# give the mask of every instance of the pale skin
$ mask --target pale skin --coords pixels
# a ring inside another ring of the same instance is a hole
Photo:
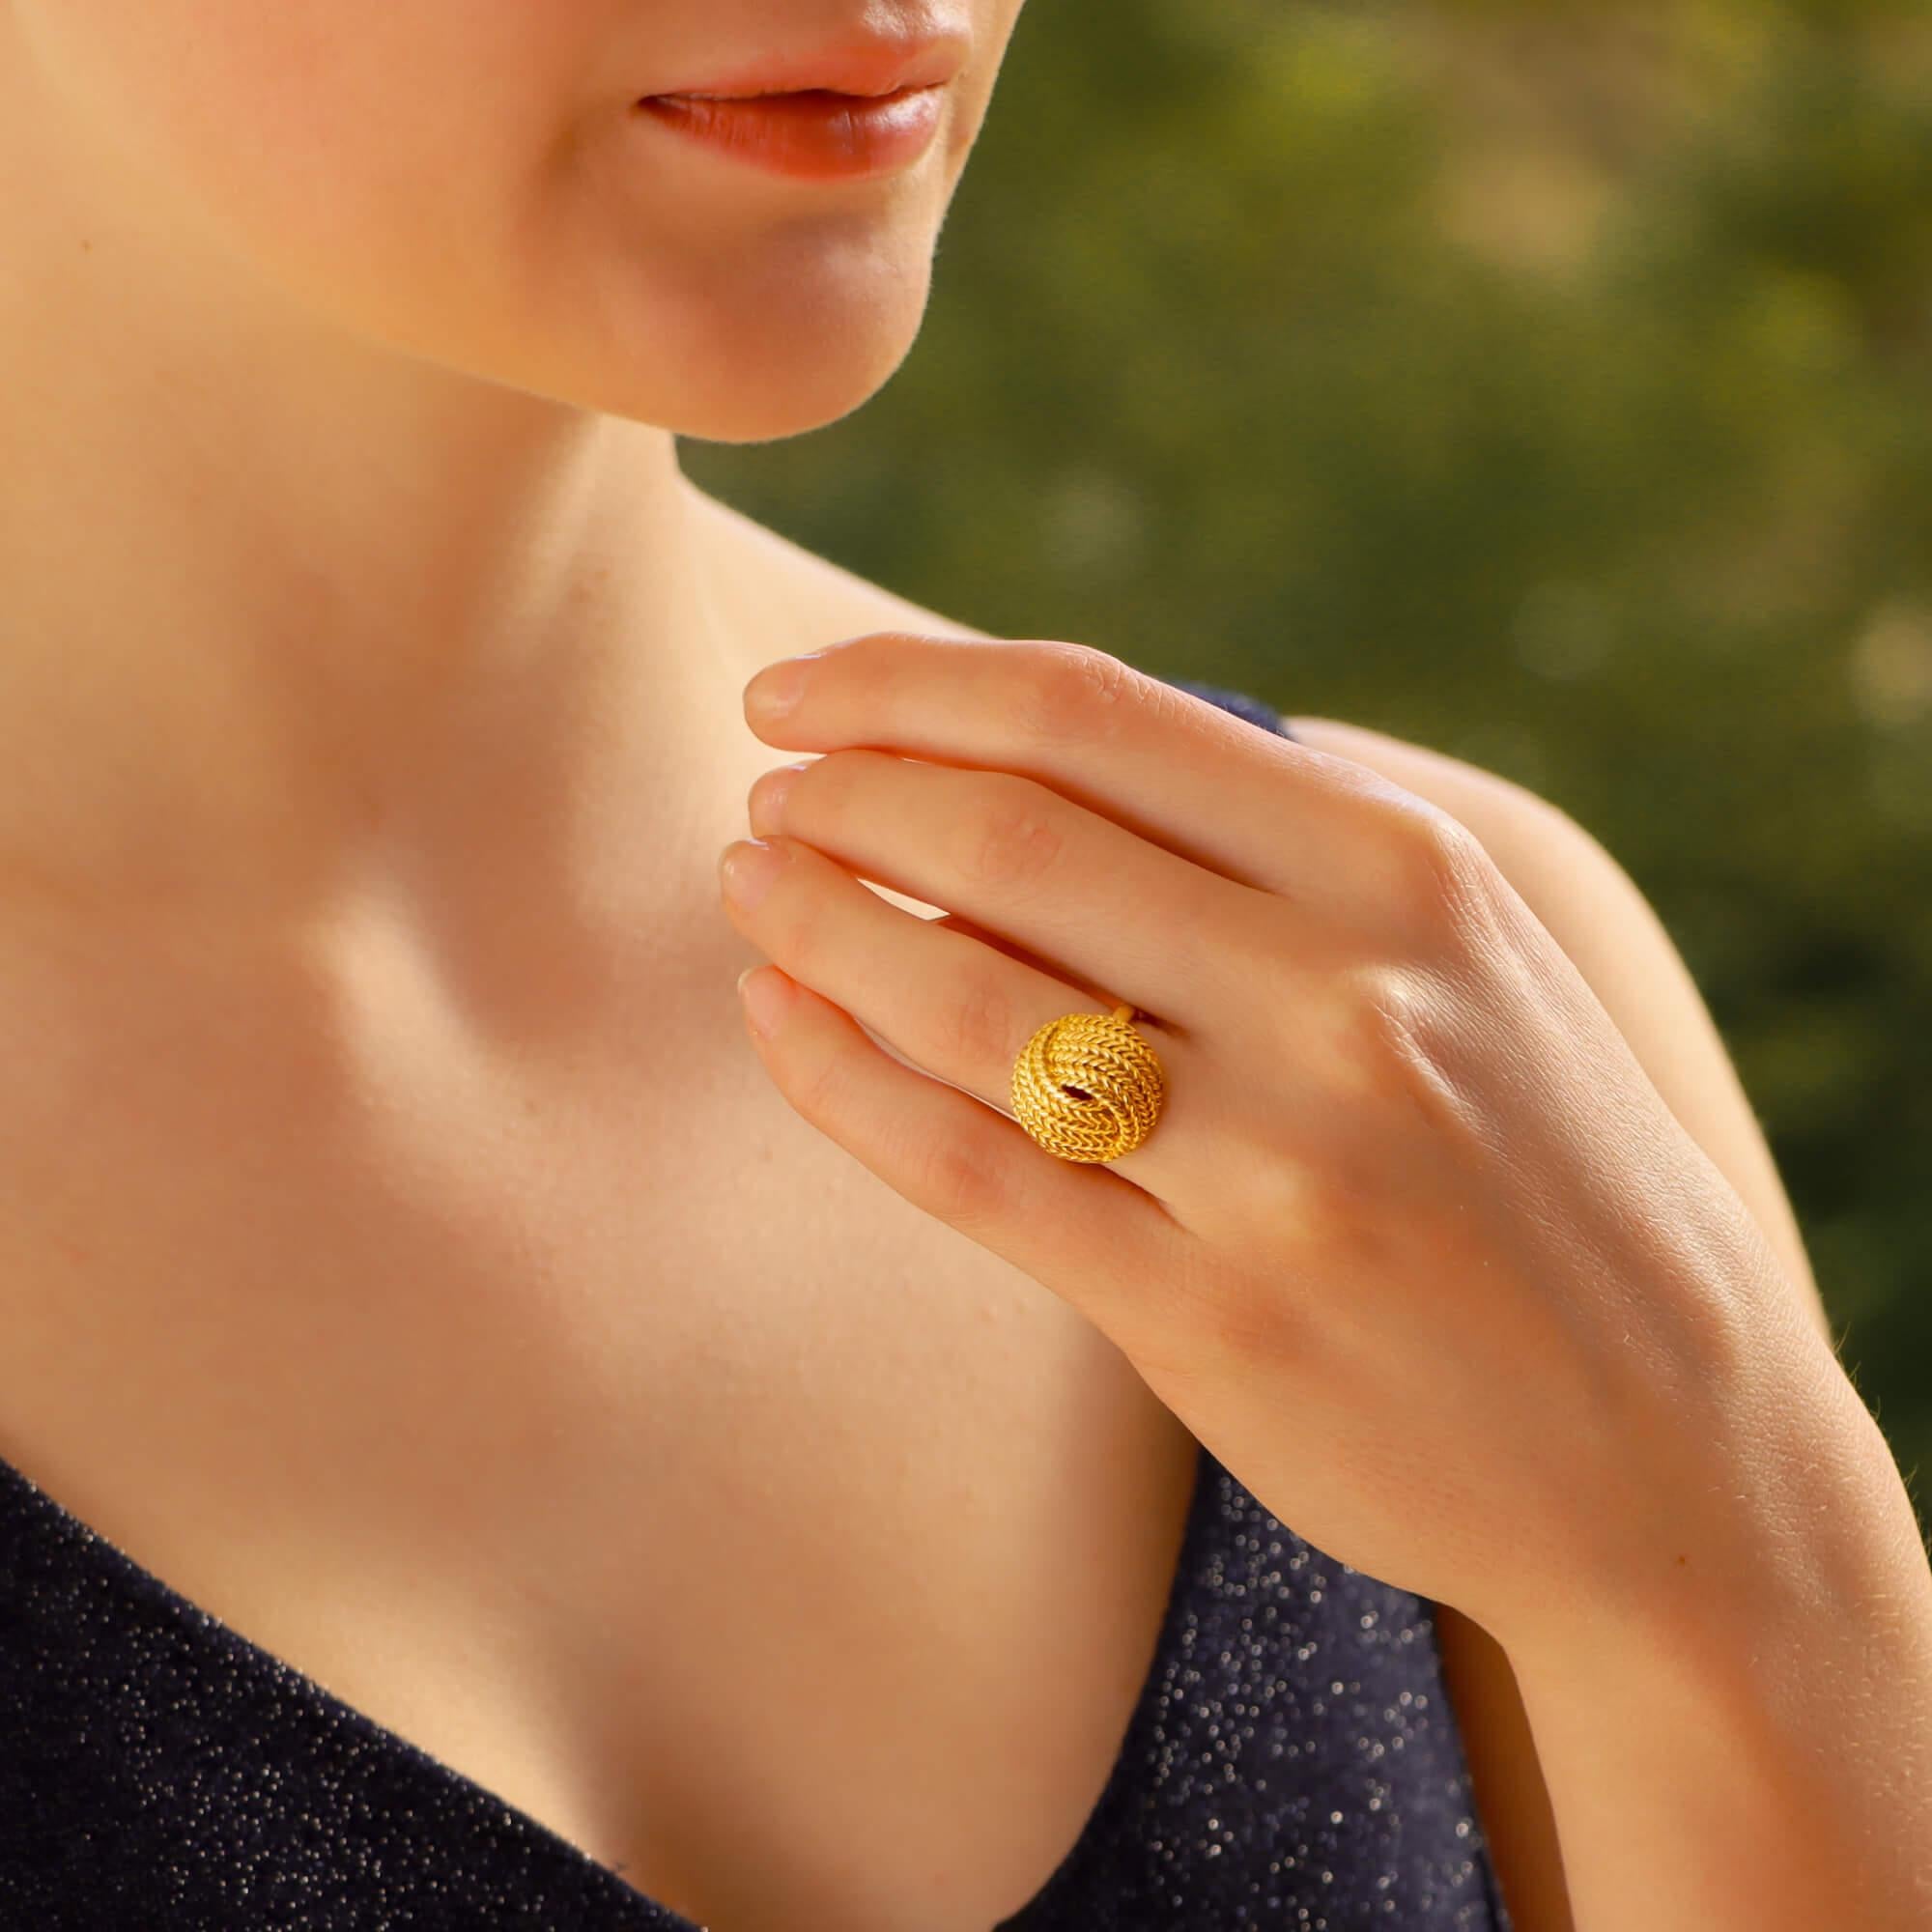
[[[629,149],[628,100],[699,60],[796,43],[788,10],[723,43],[711,7],[502,9],[482,36],[468,0],[410,0],[339,28],[338,10],[213,0],[15,0],[0,20],[0,439],[13,456],[0,484],[0,1450],[191,1597],[717,1931],[983,1926],[1028,1898],[1073,1836],[1110,1763],[1168,1578],[1193,1437],[1217,1424],[1171,1406],[1075,1301],[919,1206],[802,1114],[738,1027],[730,982],[765,952],[718,903],[715,860],[778,750],[741,712],[745,682],[775,658],[886,628],[986,639],[789,546],[685,483],[674,437],[758,440],[811,429],[863,404],[913,345],[939,225],[984,116],[1017,4],[971,6],[974,52],[923,173],[833,203]],[[1472,768],[1336,721],[1295,719],[1302,739],[1469,826],[1604,1002],[1659,1093],[1747,1205],[1804,1324],[1829,1341],[1783,1193],[1693,991],[1617,870],[1558,814]],[[1445,1604],[1442,1641],[1505,1890],[1532,1932],[1577,1923],[1622,1924],[1595,1905],[1639,1831],[1669,1857],[1730,1859],[1719,1827],[1677,1842],[1584,1747],[1600,1719],[1548,1649],[1514,1658]],[[807,1684],[860,1650],[876,1693],[830,1733]],[[1095,1598],[1068,1616],[1045,1559],[1077,1537],[1093,1551]],[[1039,1450],[1041,1409],[1080,1415],[1084,1461]],[[782,1642],[743,1605],[779,1590],[806,1607]],[[769,1852],[741,1857],[742,1807],[755,1788]],[[1751,1699],[1730,1685],[1705,1699],[1750,1734]],[[1841,1778],[1846,1831],[1881,1793]],[[1512,1673],[1537,1664],[1534,1745]],[[1185,1151],[1180,1110],[1145,1152]],[[810,1726],[811,1777],[786,1778]]]

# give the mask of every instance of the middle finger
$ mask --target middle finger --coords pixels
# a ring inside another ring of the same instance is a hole
[[[792,978],[850,1014],[895,1056],[1011,1116],[1013,1067],[1021,1049],[1041,1025],[1070,1012],[1111,1009],[1112,994],[1093,995],[958,928],[897,907],[814,846],[779,836],[756,860],[765,876],[749,902],[741,893],[743,846],[733,843],[723,854],[723,882],[733,923]],[[1186,1038],[1170,1039],[1164,1030],[1153,1037],[1170,1089],[1151,1142],[1117,1157],[1110,1167],[1163,1201],[1174,1200],[1181,1179],[1176,1152],[1185,1148],[1197,1161],[1210,1123],[1227,1111],[1205,1101],[1202,1059]]]
[[[853,872],[1011,940],[1050,969],[1087,985],[1110,987],[1176,1031],[1200,1025],[1220,988],[1248,965],[1272,902],[1268,895],[1222,876],[1151,842],[1028,777],[910,759],[870,748],[844,748],[806,764],[765,774],[752,787],[748,807],[753,832],[800,839],[834,857]]]

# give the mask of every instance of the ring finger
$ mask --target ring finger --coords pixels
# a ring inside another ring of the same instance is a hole
[[[1010,1115],[1012,1065],[1030,1037],[1045,1022],[1074,1010],[1099,1010],[1113,1004],[971,935],[892,904],[831,858],[797,839],[776,836],[766,842],[736,841],[724,853],[721,875],[733,923],[789,976],[845,1010],[910,1063]],[[1179,1187],[1179,1151],[1189,1144],[1188,1116],[1204,1104],[1188,1042],[1141,1020],[1162,1061],[1169,1087],[1159,1121],[1147,1142],[1107,1165],[1166,1203]]]

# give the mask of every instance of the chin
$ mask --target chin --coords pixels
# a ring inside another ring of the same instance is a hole
[[[879,247],[864,251],[796,248],[753,279],[726,264],[683,291],[668,319],[661,305],[644,339],[652,343],[651,366],[641,373],[646,393],[599,407],[658,424],[683,437],[736,443],[771,440],[808,433],[850,414],[880,390],[904,361],[918,337],[929,293],[932,256],[929,242],[913,253]]]
[[[671,407],[651,412],[645,418],[684,438],[729,443],[753,443],[795,437],[830,425],[859,409],[882,388],[905,357],[913,339],[909,333],[890,340],[844,341],[817,355],[794,340],[762,363],[734,365],[714,383],[691,384]]]

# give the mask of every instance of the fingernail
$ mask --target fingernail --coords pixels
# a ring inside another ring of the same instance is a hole
[[[727,897],[743,911],[753,911],[767,894],[782,864],[781,854],[774,847],[755,839],[735,841],[725,847],[721,862],[721,876],[723,889]]]
[[[801,762],[776,769],[761,776],[754,783],[748,801],[748,816],[752,832],[757,837],[779,828],[783,802],[797,774],[805,768],[805,762]]]
[[[761,1039],[772,1034],[791,1001],[793,988],[785,976],[776,968],[766,974],[759,963],[744,970],[738,977],[737,988],[753,1032]]]
[[[813,652],[781,661],[764,668],[750,681],[745,691],[744,701],[747,711],[768,720],[781,717],[795,708],[803,696],[810,660],[821,654]]]

